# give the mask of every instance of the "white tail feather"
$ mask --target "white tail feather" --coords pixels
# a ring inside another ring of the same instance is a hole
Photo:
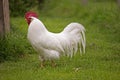
[[[67,54],[67,56],[71,56],[71,57],[75,54],[76,54],[78,50],[78,45],[80,47],[79,50],[80,48],[80,53],[85,53],[86,40],[85,37],[85,30],[83,26],[81,24],[77,23],[72,23],[70,24],[64,29],[62,33],[65,34],[68,40],[67,41],[66,39],[67,43],[66,45],[64,43],[63,46],[65,47],[67,45],[67,48],[65,50],[65,54]]]

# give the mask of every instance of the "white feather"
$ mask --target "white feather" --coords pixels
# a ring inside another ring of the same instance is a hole
[[[85,32],[84,34],[85,29],[84,28],[81,24],[77,23],[71,23],[68,25],[67,26],[61,33],[54,33],[50,32],[46,29],[44,25],[39,19],[32,17],[33,20],[32,21],[29,26],[28,31],[28,39],[34,48],[40,55],[41,58],[45,60],[58,59],[60,56],[61,55],[73,56],[73,54],[77,53],[78,49],[78,47],[80,47],[81,53],[83,48],[83,53],[85,53],[85,44],[86,46],[85,37]]]

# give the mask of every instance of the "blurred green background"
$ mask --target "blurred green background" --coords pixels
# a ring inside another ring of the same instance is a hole
[[[120,0],[9,0],[10,12],[10,18],[11,30],[10,34],[7,34],[4,39],[0,39],[0,80],[33,80],[119,80],[120,72]],[[39,18],[45,25],[48,30],[52,32],[58,32],[62,31],[65,27],[65,26],[71,22],[78,22],[85,26],[86,32],[86,38],[87,42],[86,49],[86,54],[85,54],[81,56],[78,54],[71,59],[64,57],[57,61],[55,62],[59,65],[55,68],[50,67],[48,61],[47,65],[45,69],[41,69],[39,68],[39,64],[38,55],[31,46],[27,39],[27,32],[28,26],[24,18],[24,14],[28,11],[33,11],[39,14]],[[75,72],[77,68],[78,72]]]
[[[26,38],[27,32],[27,26],[28,26],[24,18],[24,14],[28,11],[33,11],[39,14],[39,19],[43,21],[45,24],[48,30],[52,31],[53,32],[59,32],[63,30],[65,26],[71,22],[78,22],[84,25],[86,29],[87,40],[88,44],[86,45],[92,44],[91,40],[92,41],[94,42],[94,40],[96,37],[100,37],[100,39],[109,41],[111,43],[116,43],[118,47],[119,47],[119,44],[118,44],[120,41],[119,34],[120,36],[120,27],[119,29],[120,22],[119,24],[120,18],[120,14],[119,16],[120,11],[119,0],[34,0],[9,0],[10,14],[11,33],[7,35],[5,39],[1,39],[0,41],[1,41],[0,45],[1,45],[0,51],[1,51],[0,61],[8,60],[13,59],[22,55],[22,56],[26,54],[24,53],[35,53]],[[102,39],[101,37],[102,35]]]

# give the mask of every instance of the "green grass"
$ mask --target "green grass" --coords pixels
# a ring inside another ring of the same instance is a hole
[[[16,54],[21,55],[25,54],[26,55],[22,57],[12,61],[6,61],[2,63],[0,63],[0,80],[119,80],[120,72],[120,36],[119,38],[120,32],[120,27],[119,29],[120,23],[120,19],[119,10],[116,3],[114,2],[91,2],[88,5],[84,6],[78,3],[79,1],[80,0],[75,0],[73,4],[75,4],[74,5],[70,7],[71,3],[72,4],[71,0],[61,0],[60,4],[59,5],[59,1],[53,0],[53,2],[50,1],[48,5],[46,0],[45,4],[46,6],[40,12],[39,19],[41,19],[45,25],[46,25],[48,30],[54,32],[59,32],[63,30],[65,26],[71,22],[79,22],[85,26],[86,30],[86,40],[87,38],[86,54],[85,54],[81,56],[79,53],[76,55],[71,59],[67,57],[61,57],[61,59],[56,61],[57,65],[56,67],[51,67],[50,62],[46,62],[46,64],[45,68],[41,69],[39,66],[40,62],[39,63],[38,55],[32,48],[26,38],[27,30],[27,24],[24,19],[23,17],[11,18],[11,23],[12,29],[11,34],[8,35],[7,38],[6,42],[8,43],[5,52],[13,53],[12,55]],[[13,46],[16,45],[16,47]]]

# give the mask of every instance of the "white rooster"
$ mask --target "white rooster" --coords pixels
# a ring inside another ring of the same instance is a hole
[[[49,60],[53,61],[52,62],[52,66],[55,66],[54,60],[57,59],[59,59],[61,55],[66,55],[72,57],[73,55],[73,54],[77,53],[79,47],[80,51],[80,53],[85,53],[85,47],[86,43],[85,36],[85,32],[84,34],[85,30],[84,28],[81,24],[77,23],[71,23],[68,25],[66,27],[62,32],[58,33],[53,33],[48,31],[45,26],[38,18],[37,14],[33,12],[27,12],[25,15],[26,20],[29,26],[28,28],[28,32],[27,37],[34,49],[38,52],[40,56],[39,56],[41,63],[41,67],[45,66],[44,65],[44,61]]]

